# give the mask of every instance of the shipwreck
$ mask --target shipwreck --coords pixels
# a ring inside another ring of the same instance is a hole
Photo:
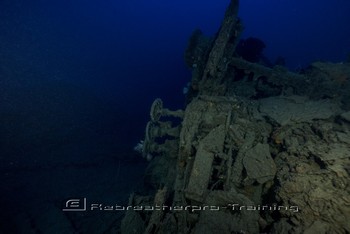
[[[151,160],[145,176],[145,184],[150,188],[146,194],[134,193],[130,195],[128,206],[144,208],[136,210],[129,209],[122,222],[121,233],[181,233],[185,234],[222,233],[350,233],[350,124],[350,63],[340,63],[316,62],[298,72],[293,72],[280,65],[268,66],[242,58],[236,51],[243,28],[242,23],[237,16],[239,0],[231,0],[218,33],[212,38],[206,37],[198,29],[191,35],[185,55],[186,64],[192,71],[192,78],[187,95],[187,104],[184,110],[171,110],[164,108],[162,99],[156,99],[151,107],[150,120],[146,127],[145,137],[137,147],[141,154]]]

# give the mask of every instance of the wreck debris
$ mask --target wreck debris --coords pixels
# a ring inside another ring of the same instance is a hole
[[[348,66],[344,66],[344,64],[342,63],[333,63],[319,62],[315,62],[311,65],[316,71],[316,69],[323,73],[324,73],[328,76],[339,85],[343,85],[344,84],[350,80],[350,67]]]
[[[242,28],[240,23],[237,17],[239,0],[231,0],[229,5],[226,11],[224,19],[217,37],[216,38],[211,50],[209,56],[204,72],[203,76],[203,80],[207,79],[209,75],[216,78],[218,72],[220,72],[220,68],[224,68],[223,73],[225,72],[225,66],[220,66],[219,68],[219,64],[226,61],[220,61],[225,59],[225,54],[228,53],[233,52],[235,47],[238,42],[237,40],[239,37]]]
[[[183,118],[183,110],[172,111],[163,108],[163,103],[161,99],[157,98],[153,102],[151,107],[150,114],[151,121],[148,122],[145,129],[145,138],[138,143],[134,148],[135,151],[141,154],[143,158],[145,158],[149,161],[153,159],[156,154],[164,154],[166,151],[168,155],[173,155],[177,153],[177,145],[175,148],[173,143],[179,140],[164,139],[166,140],[160,143],[159,139],[165,137],[179,138],[181,127],[180,125],[173,127],[171,126],[173,125],[171,121],[167,121],[163,122],[159,120],[163,116],[170,116],[179,118]],[[170,157],[175,157],[174,155]]]
[[[185,193],[187,198],[199,202],[203,202],[204,196],[207,192],[210,177],[214,168],[212,168],[213,161],[215,156],[222,153],[223,148],[224,144],[225,136],[224,126],[220,125],[212,130],[199,144],[193,165],[187,188]]]
[[[202,78],[203,74],[206,64],[206,60],[209,54],[211,47],[212,43],[212,39],[205,36],[203,34],[200,30],[196,29],[192,34],[189,41],[187,48],[185,52],[185,60],[186,64],[192,71],[192,79],[190,85],[192,91],[197,92],[199,87],[199,83]]]
[[[152,121],[157,122],[163,116],[170,116],[179,118],[183,118],[183,111],[181,110],[172,111],[163,107],[163,103],[161,99],[160,98],[156,98],[152,104],[150,112],[150,116]]]
[[[271,156],[268,144],[263,144],[259,143],[247,151],[243,159],[243,165],[245,169],[247,174],[247,178],[245,178],[245,184],[248,185],[248,180],[250,185],[256,183],[263,184],[273,179],[275,175],[276,171],[276,166],[274,161]]]
[[[211,95],[222,95],[224,91],[224,87],[220,86],[225,76],[228,69],[229,60],[232,56],[236,46],[238,44],[238,40],[242,30],[242,26],[240,21],[237,17],[239,1],[237,0],[231,0],[229,5],[226,11],[225,16],[218,34],[210,51],[208,57],[205,67],[202,73],[203,75],[201,80],[199,83],[199,94],[204,95],[208,94]],[[214,81],[215,85],[213,87],[212,85]],[[211,87],[211,89],[207,88]]]
[[[310,100],[306,97],[300,96],[291,96],[285,97],[275,97],[265,98],[260,100],[259,110],[263,116],[265,116],[276,122],[282,126],[295,123],[306,122],[311,122],[315,119],[327,119],[333,116],[335,116],[341,113],[341,109],[330,100],[320,100],[316,101]]]
[[[145,135],[146,133],[146,139],[153,139],[161,137],[168,136],[175,137],[175,138],[179,137],[180,131],[180,126],[174,127],[170,126],[173,124],[169,121],[165,122],[155,122],[149,121],[146,126]]]

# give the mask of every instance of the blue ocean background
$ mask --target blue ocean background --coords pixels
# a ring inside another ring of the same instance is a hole
[[[191,72],[184,64],[184,52],[192,31],[199,28],[208,36],[213,36],[218,30],[229,1],[203,1],[196,0],[162,1],[118,0],[92,1],[73,0],[48,1],[0,0],[0,168],[1,204],[0,233],[36,233],[40,230],[46,233],[68,233],[71,227],[67,220],[78,220],[79,225],[72,228],[76,231],[95,230],[98,234],[118,226],[122,212],[107,213],[65,214],[61,209],[66,199],[84,197],[97,202],[126,204],[130,193],[142,188],[143,174],[148,163],[132,149],[144,136],[144,128],[149,118],[149,108],[154,98],[161,98],[168,109],[185,108],[183,89],[191,78]],[[245,28],[241,38],[255,37],[263,40],[266,45],[264,55],[273,62],[282,55],[289,70],[297,71],[316,60],[336,62],[344,62],[350,60],[350,2],[345,0],[328,1],[324,0],[272,0],[268,1],[246,0],[240,2],[240,17]]]

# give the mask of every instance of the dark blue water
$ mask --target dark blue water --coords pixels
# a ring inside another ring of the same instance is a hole
[[[6,232],[39,233],[57,230],[66,225],[64,230],[70,231],[69,220],[75,220],[76,216],[63,214],[60,208],[64,200],[71,197],[87,197],[103,202],[125,202],[130,192],[138,189],[146,163],[131,149],[143,136],[151,102],[160,96],[169,109],[184,108],[185,101],[182,89],[190,79],[191,75],[183,60],[183,55],[189,36],[194,29],[199,28],[207,35],[214,35],[218,29],[229,1],[162,1],[158,0],[144,1],[137,0],[75,1],[64,0],[48,1],[0,0],[0,162],[2,218],[0,222],[0,230]],[[273,62],[279,55],[285,58],[287,66],[293,70],[302,68],[315,60],[339,62],[347,60],[350,52],[349,1],[343,0],[329,1],[243,0],[239,12],[245,28],[242,38],[258,37],[267,45],[263,53]],[[98,232],[99,222],[93,225],[90,221],[99,215],[91,214],[75,230],[86,230],[89,225]],[[110,227],[120,214],[104,215],[106,226]]]

